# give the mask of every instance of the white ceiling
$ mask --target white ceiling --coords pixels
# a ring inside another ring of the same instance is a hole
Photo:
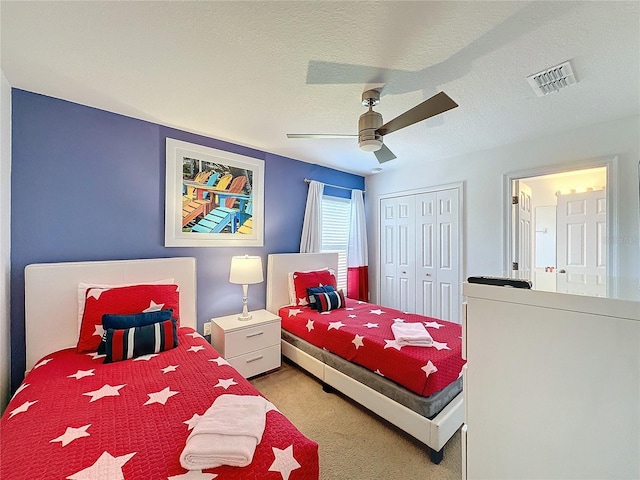
[[[384,170],[406,167],[601,122],[640,114],[640,2],[607,1],[565,2],[428,1],[422,2],[273,2],[203,1],[177,2],[17,2],[1,0],[1,68],[12,86],[264,150],[272,153],[366,175],[378,164],[373,154],[359,151],[355,139],[287,139],[286,133],[356,133],[358,116],[365,111],[359,99],[366,88],[383,86],[381,102],[376,109],[388,121],[443,89],[460,107],[386,136],[385,143],[399,158],[381,166]],[[525,77],[570,59],[579,84],[557,93],[537,98]]]

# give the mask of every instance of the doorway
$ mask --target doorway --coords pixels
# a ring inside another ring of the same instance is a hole
[[[557,171],[547,170],[516,173],[506,176],[508,182],[505,189],[509,196],[510,206],[506,221],[508,237],[505,276],[530,280],[536,289],[605,297],[612,287],[608,280],[613,275],[615,252],[607,239],[611,237],[615,226],[612,199],[616,187],[612,186],[614,159],[602,159],[583,166],[577,165],[570,170]]]

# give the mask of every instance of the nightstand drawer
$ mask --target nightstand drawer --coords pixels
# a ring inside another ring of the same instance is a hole
[[[261,324],[239,330],[228,332],[225,336],[225,348],[224,355],[226,359],[275,345],[279,345],[281,333],[280,328],[280,322],[273,322],[266,324]]]
[[[246,378],[280,367],[281,361],[280,344],[227,359],[228,362],[235,368]]]

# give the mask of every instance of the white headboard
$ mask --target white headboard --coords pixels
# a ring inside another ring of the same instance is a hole
[[[25,323],[26,345],[26,365],[27,371],[41,358],[49,353],[76,345],[78,336],[78,283],[88,283],[112,285],[155,281],[172,277],[180,289],[180,324],[197,329],[196,312],[196,282],[195,259],[190,257],[153,259],[32,264],[25,267]]]
[[[271,312],[277,314],[279,309],[283,306],[289,304],[288,281],[288,272],[302,271],[322,269],[327,267],[333,269],[337,272],[338,268],[338,253],[334,252],[332,253],[300,253],[272,254],[268,255],[267,280],[266,309]]]

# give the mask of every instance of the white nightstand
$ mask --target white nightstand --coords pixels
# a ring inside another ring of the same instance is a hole
[[[281,331],[281,324],[280,317],[265,310],[251,311],[252,319],[245,321],[238,320],[239,313],[211,319],[211,342],[214,348],[235,368],[246,378],[280,367],[281,363],[281,351],[280,347]]]

